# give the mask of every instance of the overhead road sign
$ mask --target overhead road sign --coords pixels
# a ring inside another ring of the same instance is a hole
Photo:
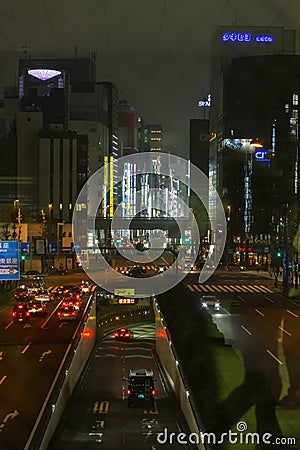
[[[122,296],[125,297],[130,296],[134,296],[135,294],[135,289],[133,288],[115,288],[114,291],[114,295]]]
[[[82,253],[82,244],[79,242],[71,242],[71,249],[70,247],[71,253]]]
[[[22,255],[32,254],[31,253],[31,242],[21,242],[20,245],[20,251]]]
[[[50,254],[58,254],[58,243],[56,242],[49,242],[47,246],[47,253]]]
[[[0,241],[0,280],[20,280],[20,260],[19,241],[10,240],[12,241]]]

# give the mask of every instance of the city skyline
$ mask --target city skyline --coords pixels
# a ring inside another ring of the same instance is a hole
[[[263,5],[258,1],[252,2],[251,9],[245,1],[219,1],[197,3],[192,0],[187,7],[180,2],[158,1],[142,5],[134,1],[123,2],[115,1],[111,4],[89,2],[88,6],[80,1],[76,8],[67,1],[57,9],[44,3],[32,2],[31,8],[26,8],[21,5],[15,11],[12,2],[8,1],[2,9],[0,56],[2,60],[2,74],[0,80],[0,86],[7,86],[17,83],[12,78],[12,73],[16,75],[17,60],[26,54],[32,58],[46,56],[73,57],[75,53],[80,57],[91,56],[92,51],[97,53],[97,79],[113,81],[120,90],[120,99],[125,98],[132,107],[149,123],[162,123],[166,138],[165,142],[171,152],[187,157],[189,144],[189,118],[202,118],[204,114],[203,108],[198,108],[198,102],[209,94],[209,65],[210,39],[217,26],[227,24],[266,26],[283,26],[297,31],[298,26],[296,22],[300,6],[296,0],[281,2],[271,1]],[[299,34],[298,32],[296,51],[299,47]],[[62,20],[68,16],[69,20]]]

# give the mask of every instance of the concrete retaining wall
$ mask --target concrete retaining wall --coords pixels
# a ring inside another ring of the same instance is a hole
[[[195,433],[199,437],[202,430],[204,433],[204,429],[199,418],[190,393],[188,387],[187,381],[186,381],[178,360],[176,354],[165,320],[159,308],[158,304],[154,300],[153,305],[155,314],[156,328],[156,352],[161,363],[167,375],[170,384],[178,400],[191,433]],[[196,446],[201,450],[205,450],[205,446],[201,442]],[[192,438],[194,443],[196,439]]]

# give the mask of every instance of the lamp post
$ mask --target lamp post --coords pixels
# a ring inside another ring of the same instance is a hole
[[[58,270],[59,268],[59,261],[60,245],[60,234],[59,230],[61,226],[64,226],[64,222],[58,222],[57,225],[57,260]]]
[[[18,220],[17,217],[17,213],[19,205],[19,200],[17,199],[15,199],[13,203],[14,207],[12,208],[14,208],[13,215],[14,213],[13,222],[13,227],[14,229],[13,238],[16,239],[16,221]]]
[[[52,218],[53,204],[51,203],[49,204],[48,205],[48,215],[49,219],[48,224],[48,239],[51,240],[52,230]]]

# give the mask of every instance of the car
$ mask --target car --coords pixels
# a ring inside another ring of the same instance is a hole
[[[133,340],[134,334],[133,336],[133,332],[129,329],[125,328],[121,328],[117,330],[114,333],[115,340],[128,341]]]
[[[25,271],[22,275],[22,278],[29,278],[42,277],[43,275],[42,273],[36,270],[29,270]]]
[[[24,303],[18,303],[18,304],[14,306],[12,314],[13,319],[18,322],[28,322],[30,318],[30,313],[28,309],[28,306]]]
[[[230,306],[233,307],[237,307],[241,305],[241,302],[238,300],[233,300],[232,302],[231,300]]]
[[[245,266],[234,263],[230,263],[225,266],[225,270],[230,271],[242,271],[246,269],[246,267]]]
[[[14,299],[17,301],[26,301],[31,297],[31,293],[29,289],[25,286],[21,286],[17,288],[14,293]]]
[[[126,270],[122,271],[123,274],[130,276],[138,276],[142,275],[146,273],[146,269],[140,266],[133,266]]]
[[[72,321],[77,320],[78,316],[78,310],[73,306],[62,306],[58,309],[57,314],[57,316],[59,321]]]
[[[220,308],[220,301],[215,296],[211,295],[205,295],[204,297],[203,295],[201,299],[202,307],[206,308],[208,307],[212,307],[217,310],[221,309]]]
[[[46,289],[40,289],[34,294],[34,298],[36,301],[40,301],[47,302],[51,300],[52,300],[52,296],[50,292]]]
[[[150,403],[150,405],[153,409],[154,406],[156,391],[154,383],[156,380],[152,370],[142,369],[137,370],[130,370],[129,375],[126,379],[128,382],[126,393],[127,403],[128,407],[137,406],[141,402],[142,404],[146,403]]]
[[[40,300],[30,300],[28,303],[28,310],[31,315],[39,314],[43,315],[46,314],[46,304],[44,301]]]
[[[183,257],[177,262],[179,262],[179,266],[181,270],[188,271],[193,270],[193,266],[194,266],[191,258],[189,257]]]
[[[76,296],[79,300],[81,297],[81,291],[79,287],[74,285],[60,285],[54,289],[52,293],[54,298],[58,299],[59,300],[63,299],[69,296],[69,297]]]
[[[157,266],[156,264],[155,270],[157,273],[161,273],[167,270],[168,267],[164,264],[158,264]]]
[[[83,294],[91,292],[91,287],[92,287],[90,283],[87,281],[82,281],[81,285],[80,286],[81,293],[83,293]]]
[[[67,274],[68,272],[67,270],[63,270],[55,268],[56,267],[52,267],[48,269],[47,268],[46,275],[49,276],[63,276]]]
[[[81,309],[82,305],[81,298],[76,297],[72,296],[74,297],[69,296],[71,297],[67,297],[63,298],[61,305],[62,307],[66,307],[69,306],[73,307],[78,311]]]
[[[194,264],[193,269],[194,270],[199,270],[203,269],[204,263],[203,261],[198,261]]]

